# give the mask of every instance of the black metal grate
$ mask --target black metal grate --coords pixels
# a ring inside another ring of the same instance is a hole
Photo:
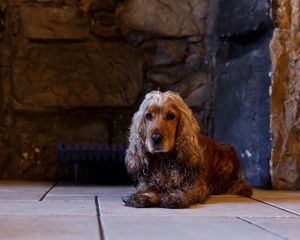
[[[85,144],[70,144],[66,145],[62,144],[57,144],[57,151],[60,159],[65,163],[69,165],[73,166],[74,175],[74,179],[77,184],[82,180],[88,178],[84,176],[93,176],[98,173],[98,176],[102,175],[102,181],[105,174],[105,183],[112,183],[125,178],[128,180],[128,178],[124,162],[126,147],[118,145],[114,145],[108,146],[109,145]]]

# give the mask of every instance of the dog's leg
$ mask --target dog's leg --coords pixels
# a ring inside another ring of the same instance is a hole
[[[159,194],[158,190],[151,186],[145,186],[141,187],[138,187],[137,192],[133,194],[127,198],[123,198],[123,202],[124,202],[126,206],[134,207],[139,208],[150,207],[154,207],[158,206],[159,200]]]
[[[241,181],[238,181],[232,182],[230,187],[228,191],[227,190],[227,194],[238,195],[240,195],[246,197],[250,197],[253,193],[252,187],[248,184],[240,180]]]
[[[159,205],[160,207],[171,208],[187,208],[191,206],[192,205],[199,203],[204,203],[205,201],[208,197],[209,191],[206,183],[199,184],[199,183],[192,186],[188,186],[180,188],[161,194],[159,201]]]

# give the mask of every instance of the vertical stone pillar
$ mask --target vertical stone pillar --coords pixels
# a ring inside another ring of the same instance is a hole
[[[276,27],[270,47],[272,62],[272,85],[270,90],[271,100],[271,125],[272,147],[271,167],[272,185],[274,189],[300,189],[300,110],[300,101],[299,97],[300,89],[300,63],[299,59],[300,53],[299,10],[299,0],[272,0],[272,13]]]
[[[218,45],[218,53],[216,58],[215,79],[214,120],[214,137],[222,142],[231,144],[237,149],[241,162],[242,177],[252,185],[256,187],[269,188],[271,184],[269,164],[271,149],[271,144],[269,130],[269,96],[268,92],[271,82],[269,74],[271,70],[270,52],[268,48],[272,35],[273,30],[269,14],[270,4],[269,0],[243,0],[239,1],[231,0],[219,0],[219,11],[217,23],[217,34],[219,38]]]

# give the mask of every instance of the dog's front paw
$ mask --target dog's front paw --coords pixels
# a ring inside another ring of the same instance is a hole
[[[159,206],[158,205],[159,199],[156,193],[151,192],[148,192],[144,193],[135,193],[128,197],[129,198],[124,198],[122,199],[126,206],[138,208],[151,207]]]
[[[166,194],[161,195],[160,199],[159,204],[160,207],[177,209],[178,208],[189,208],[190,206],[189,200],[182,191],[178,190],[175,190],[175,191],[164,193]]]

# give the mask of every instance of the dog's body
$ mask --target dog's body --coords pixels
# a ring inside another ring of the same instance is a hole
[[[140,207],[152,207],[185,208],[197,203],[205,202],[209,194],[221,194],[225,193],[249,196],[253,193],[250,186],[242,181],[239,176],[239,160],[233,147],[225,144],[221,144],[206,137],[200,135],[199,125],[193,116],[190,109],[178,95],[172,92],[168,92],[162,93],[157,90],[147,94],[141,105],[139,110],[134,116],[132,122],[129,140],[129,145],[126,156],[125,161],[128,172],[137,180],[137,192],[123,200],[127,206]]]

